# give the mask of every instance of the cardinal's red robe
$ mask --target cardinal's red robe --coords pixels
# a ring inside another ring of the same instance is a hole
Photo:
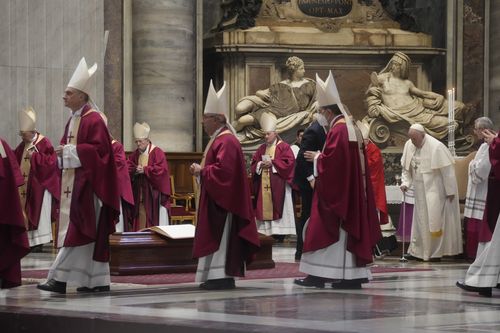
[[[122,206],[127,206],[123,208],[123,214],[126,214],[134,204],[134,201],[131,183],[128,167],[127,161],[124,150],[123,145],[119,142],[115,140],[112,140],[112,145],[115,162],[117,170],[119,187],[120,187],[120,195],[122,203]],[[129,223],[125,223],[124,231],[129,231],[128,224]],[[128,219],[124,217],[124,222]]]
[[[118,220],[120,208],[120,194],[117,171],[109,132],[101,116],[87,104],[82,110],[80,123],[78,131],[76,148],[81,167],[76,168],[70,210],[70,222],[63,246],[68,247],[80,246],[95,242],[93,258],[96,261],[105,262],[109,261],[109,235],[115,231],[115,225]],[[94,194],[102,203],[99,216],[95,215]],[[70,122],[69,120],[60,143],[64,146],[68,141],[68,129]],[[61,195],[66,195],[67,189],[62,189]]]
[[[20,261],[30,250],[20,199],[18,195],[18,187],[22,185],[24,181],[15,157],[14,153],[5,141],[0,138],[0,189],[0,209],[2,213],[0,215],[0,254],[0,277],[1,281],[0,288],[9,288],[21,285],[21,270]]]
[[[227,251],[227,256],[225,270],[228,276],[244,276],[244,262],[250,263],[260,245],[254,215],[251,202],[250,191],[244,158],[239,141],[227,129],[223,129],[219,135],[215,138],[205,155],[204,165],[201,171],[200,178],[201,185],[197,224],[193,248],[193,257],[198,258],[212,254],[218,250],[223,233],[228,213],[233,215]]]
[[[27,184],[26,189],[26,204],[24,208],[28,219],[28,230],[37,230],[40,220],[40,216],[44,194],[46,190],[52,195],[52,221],[57,220],[57,209],[60,197],[61,186],[60,179],[60,171],[57,165],[57,156],[50,141],[36,132],[36,137],[34,143],[34,150],[30,160],[30,169],[26,180]],[[20,166],[24,151],[29,147],[22,141],[15,150],[17,161]]]
[[[276,173],[271,170],[270,175],[270,180],[272,196],[273,215],[272,220],[279,220],[282,216],[285,197],[285,188],[286,184],[292,186],[295,162],[293,152],[288,144],[280,140],[276,144],[274,156],[272,163]],[[251,170],[253,177],[254,209],[256,218],[261,221],[265,220],[263,215],[262,176],[256,172],[258,163],[262,161],[262,156],[266,154],[266,149],[267,145],[263,143],[257,150],[253,156],[251,164]]]
[[[132,182],[133,195],[135,203],[131,216],[133,228],[136,231],[140,229],[139,224],[140,197],[141,198],[146,212],[146,227],[156,226],[159,225],[159,220],[160,204],[168,210],[170,207],[170,198],[171,192],[169,171],[165,153],[159,148],[151,144],[146,148],[148,151],[148,164],[144,168],[144,174],[135,174],[136,169],[139,164],[139,158],[141,153],[137,148],[128,158],[128,169]]]
[[[384,224],[388,223],[388,215],[386,195],[385,188],[385,184],[384,167],[382,155],[379,148],[372,142],[370,140],[366,146],[365,146],[369,172],[374,194],[376,207],[379,211],[380,223]]]
[[[317,166],[318,176],[316,180],[310,217],[304,242],[304,252],[315,251],[325,248],[339,241],[339,227],[347,232],[347,250],[356,256],[356,263],[359,268],[372,262],[372,250],[374,246],[381,237],[381,233],[375,205],[366,156],[363,149],[365,174],[363,176],[363,169],[358,142],[349,142],[347,129],[344,118],[340,115],[334,122],[328,134],[323,151],[317,159]]]

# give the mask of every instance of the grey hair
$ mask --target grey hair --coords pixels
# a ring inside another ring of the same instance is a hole
[[[475,127],[479,129],[489,129],[494,131],[495,130],[494,125],[491,119],[487,117],[480,117],[476,119],[474,123]]]

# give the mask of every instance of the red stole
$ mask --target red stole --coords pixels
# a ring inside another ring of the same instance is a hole
[[[14,154],[12,150],[4,140],[0,139],[0,206],[1,213],[0,216],[0,254],[0,279],[2,279],[0,288],[9,288],[21,285],[21,272],[20,261],[30,250],[19,197],[17,194],[17,188],[22,185],[24,181]]]
[[[60,196],[61,187],[60,180],[60,171],[57,166],[57,156],[50,141],[46,138],[37,133],[38,137],[34,145],[37,149],[32,155],[30,162],[30,168],[29,173],[25,179],[27,183],[26,196],[26,204],[24,208],[28,218],[28,230],[37,230],[38,228],[44,193],[46,189],[52,196],[52,220],[57,220],[57,206]],[[15,150],[15,154],[19,165],[26,147],[22,141]]]
[[[380,150],[373,142],[369,141],[367,145],[365,146],[369,172],[372,185],[374,193],[376,206],[380,213],[380,223],[384,224],[388,223],[388,215],[386,195],[385,188],[385,183],[384,170],[383,159]]]
[[[119,201],[120,195],[117,172],[111,144],[111,139],[107,128],[100,115],[92,110],[89,105],[85,105],[82,111],[77,137],[76,149],[82,166],[75,169],[75,173],[70,212],[70,222],[64,242],[65,247],[81,246],[95,241],[93,260],[104,262],[109,261],[109,235],[115,231],[114,225],[118,220],[120,206]],[[95,217],[94,194],[101,200],[102,204],[99,217]],[[68,128],[70,121],[68,121],[61,142],[62,146],[68,142]]]
[[[280,140],[276,143],[274,158],[272,161],[273,166],[278,173],[270,172],[273,212],[272,220],[279,220],[282,216],[285,197],[285,187],[287,183],[292,187],[293,176],[295,163],[295,159],[292,151],[289,145]],[[253,186],[255,215],[257,219],[262,221],[265,220],[263,212],[262,195],[262,177],[256,171],[258,163],[262,161],[262,155],[265,154],[267,145],[263,143],[257,150],[253,156],[251,164],[251,170],[253,177]]]
[[[325,248],[339,241],[339,227],[347,232],[347,250],[356,255],[356,266],[364,266],[372,261],[372,250],[374,246],[381,237],[381,232],[375,206],[369,172],[363,175],[358,142],[349,142],[347,129],[343,117],[339,117],[332,126],[328,134],[323,151],[317,159],[318,176],[316,180],[310,217],[304,242],[304,252],[314,251]],[[365,170],[367,170],[366,155],[365,157]]]
[[[144,168],[144,174],[136,174],[135,171],[139,163],[139,159],[141,152],[137,149],[129,156],[127,161],[129,174],[132,181],[132,188],[135,205],[130,217],[133,220],[129,222],[133,225],[133,230],[139,230],[139,225],[138,217],[139,213],[139,199],[141,195],[146,213],[146,227],[159,225],[159,214],[160,202],[163,207],[170,209],[170,196],[171,192],[170,185],[170,178],[167,161],[164,152],[158,147],[151,148],[153,144],[150,144],[147,149],[149,150],[148,164]]]
[[[244,156],[239,142],[234,135],[228,133],[223,129],[205,152],[204,163],[200,176],[201,184],[197,224],[193,248],[193,257],[198,258],[214,253],[219,248],[228,212],[233,214],[225,269],[228,276],[244,276],[244,262],[249,263],[260,246],[252,206]]]

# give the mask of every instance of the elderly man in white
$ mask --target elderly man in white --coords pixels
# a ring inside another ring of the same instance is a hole
[[[491,167],[489,156],[489,145],[484,140],[483,130],[487,129],[491,130],[495,129],[493,123],[488,117],[480,117],[474,121],[474,132],[479,140],[483,141],[478,150],[473,160],[469,163],[468,174],[468,182],[464,215],[467,219],[465,228],[466,238],[466,254],[470,259],[480,255],[487,241],[480,233],[486,202],[488,183],[488,177]]]
[[[401,189],[404,193],[410,186],[414,184],[415,202],[410,245],[408,251],[410,259],[429,261],[440,261],[441,257],[456,255],[462,253],[462,240],[460,216],[458,198],[458,191],[454,167],[454,158],[444,144],[426,133],[424,127],[419,124],[413,124],[408,132],[409,138],[404,147],[402,159],[402,182]]]

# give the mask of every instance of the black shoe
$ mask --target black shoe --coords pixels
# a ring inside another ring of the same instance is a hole
[[[66,282],[62,282],[54,280],[55,279],[51,279],[46,282],[46,283],[37,285],[37,288],[41,290],[54,292],[64,294],[66,293]]]
[[[326,279],[321,277],[310,275],[308,275],[308,276],[302,279],[296,279],[294,280],[294,284],[301,286],[308,287],[325,288],[324,287],[326,280]]]
[[[474,292],[478,292],[480,296],[491,297],[492,295],[492,288],[490,287],[477,287],[466,285],[464,282],[458,281],[456,282],[456,286],[466,291]]]
[[[432,262],[441,262],[441,258],[429,258],[429,260],[427,261]]]
[[[405,256],[404,254],[404,258],[411,261],[423,261],[423,259],[416,257],[410,254],[406,254]]]
[[[301,259],[302,253],[300,252],[296,252],[295,255],[295,261],[300,261]]]
[[[235,283],[234,278],[223,278],[221,279],[212,279],[200,284],[199,288],[201,289],[208,290],[225,290],[234,289],[235,287]]]
[[[106,286],[97,286],[92,288],[84,287],[80,287],[76,289],[78,291],[76,292],[84,293],[103,292],[109,292],[110,290],[110,286],[108,285]]]
[[[358,289],[362,289],[362,283],[366,283],[369,281],[366,279],[356,279],[348,280],[344,279],[336,283],[332,283],[332,288],[335,289],[352,289],[350,290]]]

